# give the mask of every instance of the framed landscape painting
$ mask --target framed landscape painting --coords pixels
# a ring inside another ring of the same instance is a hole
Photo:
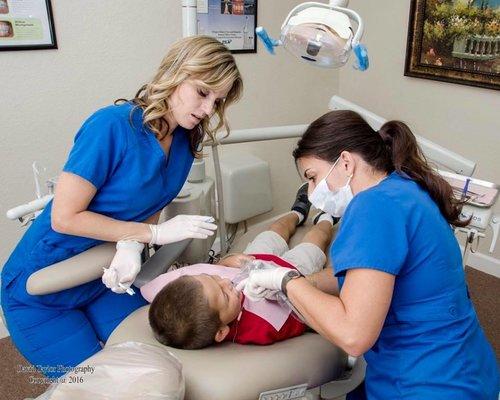
[[[410,13],[405,70],[406,76],[430,79],[495,89],[500,89],[500,0],[412,0]]]

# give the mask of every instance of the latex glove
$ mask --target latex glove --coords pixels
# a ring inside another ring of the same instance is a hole
[[[134,281],[141,268],[141,255],[144,245],[136,241],[118,241],[116,247],[117,250],[109,268],[105,269],[102,278],[102,282],[115,293],[125,293],[126,289],[130,287]]]
[[[249,275],[249,277],[238,284],[236,289],[241,291],[242,290],[246,297],[254,301],[259,301],[265,298],[276,301],[278,292],[280,292],[283,278],[290,270],[289,268],[277,267],[276,268],[260,270],[252,270]]]
[[[195,215],[177,215],[169,220],[157,225],[149,225],[152,235],[150,244],[162,245],[181,241],[188,238],[201,239],[205,239],[209,236],[212,236],[217,228],[217,225],[213,224],[214,220],[214,217]]]

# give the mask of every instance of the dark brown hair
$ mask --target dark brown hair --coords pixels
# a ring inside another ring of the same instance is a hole
[[[395,171],[403,175],[407,175],[429,193],[448,222],[455,226],[466,226],[468,222],[459,219],[462,203],[454,197],[451,185],[435,171],[428,163],[417,143],[416,138],[405,123],[398,121],[387,121],[377,133],[357,112],[346,110],[339,110],[327,113],[311,123],[293,151],[293,155],[296,161],[300,158],[308,156],[313,156],[332,163],[339,157],[342,151],[348,151],[357,154],[375,170],[388,173]]]
[[[157,340],[163,344],[176,348],[187,349],[199,349],[211,345],[219,328],[223,325],[217,312],[210,307],[201,283],[191,276],[183,276],[166,285],[155,297],[149,309],[149,323]]]

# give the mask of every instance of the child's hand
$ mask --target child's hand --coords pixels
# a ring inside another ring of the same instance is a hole
[[[221,259],[218,264],[221,265],[228,267],[235,268],[239,268],[243,267],[246,263],[255,260],[255,257],[241,253],[236,253],[225,256]]]

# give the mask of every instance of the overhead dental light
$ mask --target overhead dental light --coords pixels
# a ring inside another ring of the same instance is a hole
[[[307,2],[294,7],[286,18],[282,26],[279,40],[271,38],[263,27],[256,27],[256,33],[271,54],[275,54],[274,47],[282,46],[293,55],[310,64],[326,68],[339,68],[346,64],[352,51],[356,58],[355,68],[363,71],[367,69],[369,65],[366,47],[360,43],[364,27],[363,21],[357,13],[347,8],[348,0],[330,0],[329,4],[314,2]],[[355,34],[350,21],[356,22],[357,28]]]

